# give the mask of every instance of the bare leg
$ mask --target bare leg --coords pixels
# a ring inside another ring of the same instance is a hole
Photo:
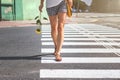
[[[58,29],[57,42],[56,53],[54,54],[59,55],[60,55],[60,52],[63,44],[64,38],[64,26],[66,17],[66,13],[62,12],[60,13],[58,13],[58,27],[57,31]],[[56,56],[56,61],[58,58],[58,61],[62,59],[61,58],[60,56]]]
[[[58,29],[57,31],[58,25],[57,16],[56,15],[54,16],[49,16],[51,27],[51,35],[54,43],[55,49],[54,55],[55,54],[57,47],[57,41]]]
[[[51,35],[55,46],[55,50],[54,55],[55,53],[56,60],[60,61],[61,59],[60,53],[64,39],[64,25],[66,17],[66,13],[62,12],[61,13],[57,13],[59,14],[55,16],[49,16],[50,21],[51,25]]]

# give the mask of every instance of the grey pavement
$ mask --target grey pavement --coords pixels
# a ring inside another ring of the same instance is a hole
[[[33,75],[34,71],[38,71],[40,67],[40,57],[36,57],[36,55],[40,55],[41,45],[40,38],[41,38],[40,36],[42,35],[36,35],[35,31],[36,27],[14,27],[10,28],[0,28],[0,80],[35,80],[32,78],[40,77],[38,76],[39,72],[36,76],[34,73]]]

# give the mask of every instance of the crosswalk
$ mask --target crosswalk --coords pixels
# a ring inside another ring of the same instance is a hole
[[[57,62],[56,63],[55,58],[53,55],[43,56],[41,59],[41,63],[42,65],[40,69],[40,76],[41,80],[116,80],[120,79],[120,31],[119,29],[110,27],[92,24],[66,24],[65,27],[65,37],[62,50],[61,49],[62,58],[63,58],[61,62]],[[44,27],[42,27],[42,36],[41,41],[42,41],[41,45],[42,45],[41,53],[44,54],[52,54],[54,51],[54,46],[51,38],[50,31],[50,26],[48,25]]]

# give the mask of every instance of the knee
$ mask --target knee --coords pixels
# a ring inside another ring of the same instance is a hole
[[[54,34],[58,33],[57,32],[57,27],[55,27],[51,29],[51,33]]]
[[[58,30],[60,32],[64,30],[64,23],[59,23]]]
[[[64,27],[64,22],[60,22],[58,25],[61,27]]]

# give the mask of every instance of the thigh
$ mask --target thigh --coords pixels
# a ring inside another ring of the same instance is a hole
[[[66,14],[67,10],[65,1],[63,1],[59,4],[58,17],[59,21],[57,22],[61,23],[64,23],[66,18]]]
[[[66,18],[66,12],[59,12],[58,15],[58,23],[63,23],[64,25]]]
[[[53,16],[49,16],[50,23],[51,25],[51,29],[53,29],[57,28],[58,24],[57,26],[58,23],[57,20],[58,22],[57,15]]]

